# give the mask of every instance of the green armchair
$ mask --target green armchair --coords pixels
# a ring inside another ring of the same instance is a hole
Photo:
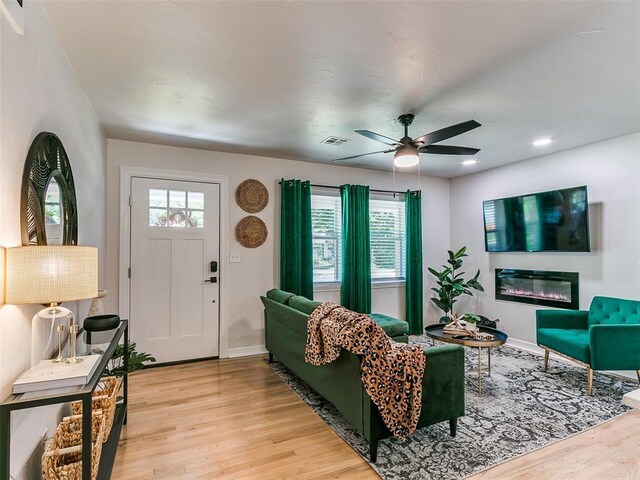
[[[640,301],[597,296],[593,298],[589,311],[541,310],[536,311],[536,328],[537,344],[545,350],[544,371],[547,370],[549,352],[553,352],[588,368],[588,393],[592,396],[593,370],[635,370],[640,383]]]

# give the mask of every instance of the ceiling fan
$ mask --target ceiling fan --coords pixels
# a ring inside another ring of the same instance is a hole
[[[398,121],[404,126],[404,137],[400,140],[395,140],[386,136],[367,130],[355,130],[355,132],[372,139],[394,147],[390,149],[345,157],[333,160],[334,162],[348,160],[368,155],[395,152],[394,163],[396,167],[411,167],[417,165],[419,161],[419,153],[447,155],[475,155],[480,149],[465,147],[434,144],[469,131],[481,126],[477,121],[471,120],[447,127],[412,139],[408,134],[408,128],[414,120],[414,114],[405,114],[398,117]]]

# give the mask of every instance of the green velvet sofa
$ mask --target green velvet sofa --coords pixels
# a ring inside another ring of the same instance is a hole
[[[588,394],[593,395],[593,370],[636,370],[640,383],[640,301],[597,296],[592,299],[589,311],[551,310],[537,310],[536,315],[536,326],[537,344],[545,350],[544,371],[547,369],[549,352],[553,352],[588,368]]]
[[[271,362],[274,356],[339,410],[344,417],[368,442],[371,461],[376,462],[378,440],[391,436],[377,410],[364,388],[360,378],[360,358],[344,349],[336,361],[322,366],[315,366],[305,362],[304,357],[306,342],[308,316],[320,303],[273,288],[261,299],[265,308],[265,344]],[[426,364],[423,382],[422,408],[418,428],[448,420],[452,437],[456,432],[457,418],[464,415],[465,400],[464,395],[464,353],[462,347],[453,345],[425,348]],[[393,339],[407,343],[407,326],[406,322],[382,315],[371,315]]]

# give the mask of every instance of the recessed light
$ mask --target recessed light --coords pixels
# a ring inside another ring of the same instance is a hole
[[[474,165],[478,162],[477,161],[476,159],[467,159],[462,162],[462,165],[467,166]]]
[[[550,138],[541,138],[532,142],[532,145],[535,146],[545,146],[550,144],[554,141]]]

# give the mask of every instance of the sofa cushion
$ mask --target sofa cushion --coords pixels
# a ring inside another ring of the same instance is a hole
[[[275,288],[267,291],[266,296],[268,298],[282,304],[287,305],[290,299],[295,296],[295,294]]]
[[[289,299],[288,305],[292,308],[310,315],[322,302],[310,300],[305,297],[301,296],[294,296]]]
[[[394,337],[408,334],[408,323],[404,321],[383,314],[375,313],[368,315],[380,325],[389,337]]]
[[[587,364],[590,364],[590,356],[589,331],[580,329],[565,329],[543,328],[537,330],[537,340],[538,344],[544,346]]]
[[[621,299],[609,297],[603,297],[595,296],[592,301],[589,312],[588,321],[589,325],[606,324],[640,324],[640,301]]]

